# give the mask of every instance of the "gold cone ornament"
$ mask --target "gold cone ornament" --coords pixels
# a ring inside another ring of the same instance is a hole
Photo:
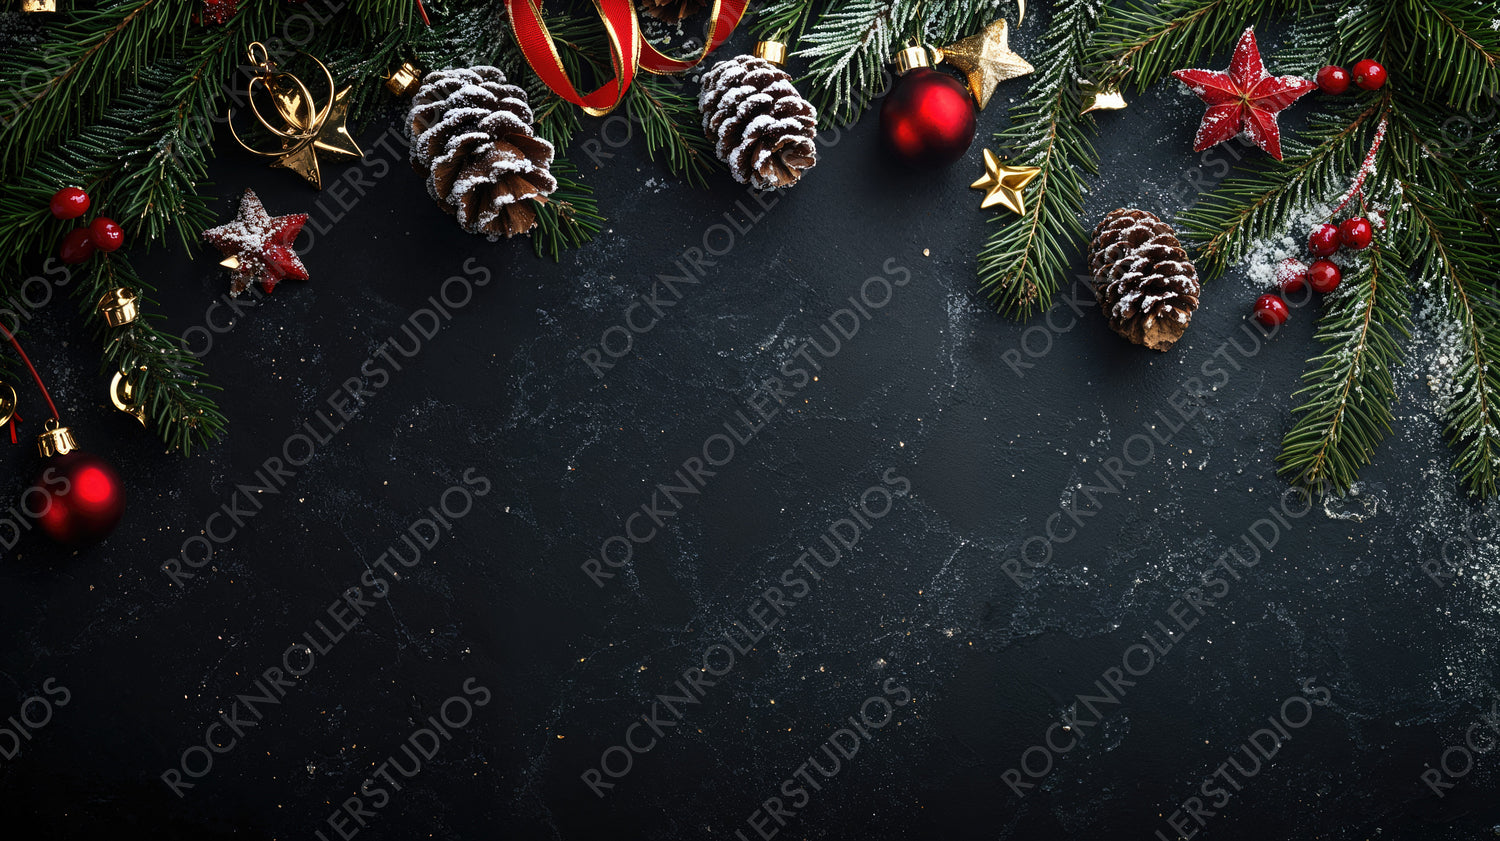
[[[61,425],[56,418],[48,418],[44,424],[44,431],[38,436],[37,443],[39,454],[45,458],[57,455],[64,455],[77,449],[76,441],[69,428]]]
[[[326,66],[315,57],[309,56],[324,74],[328,96],[321,107],[304,82],[295,75],[279,71],[264,44],[253,41],[247,48],[247,56],[259,72],[247,85],[244,98],[262,128],[280,140],[279,148],[269,151],[254,148],[241,139],[233,124],[234,110],[229,111],[229,128],[234,139],[245,149],[256,156],[271,159],[271,166],[287,169],[300,175],[317,188],[322,189],[318,151],[337,157],[359,158],[363,154],[348,132],[345,124],[351,87],[337,90]],[[277,125],[265,117],[257,100],[256,91],[258,82],[274,106]]]
[[[21,13],[54,13],[58,11],[57,0],[22,0],[20,7]]]
[[[987,191],[979,207],[986,209],[999,205],[1019,214],[1025,214],[1024,188],[1040,174],[1041,170],[1035,167],[1007,166],[989,148],[983,151],[986,174],[969,186],[973,188]]]
[[[402,97],[414,91],[421,80],[421,71],[411,62],[405,61],[385,79],[385,86],[390,93],[398,97]]]
[[[1119,88],[1118,83],[1102,85],[1093,83],[1085,79],[1080,79],[1081,89],[1085,104],[1079,114],[1086,114],[1094,111],[1105,110],[1121,110],[1126,108],[1128,104],[1125,100]]]
[[[120,287],[107,291],[95,305],[110,327],[120,327],[134,322],[139,316],[138,298],[135,292],[125,287]]]
[[[998,83],[1032,73],[1035,67],[1009,48],[1007,21],[1002,18],[992,23],[979,33],[938,49],[940,57],[964,73],[970,91],[982,109],[986,106]]]

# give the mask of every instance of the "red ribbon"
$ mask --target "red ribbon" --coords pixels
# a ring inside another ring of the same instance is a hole
[[[580,107],[591,116],[604,116],[618,106],[633,81],[638,68],[657,75],[679,73],[694,67],[730,36],[744,14],[748,0],[715,0],[708,37],[701,53],[693,59],[676,59],[665,55],[644,40],[632,0],[592,0],[603,22],[609,40],[614,77],[589,94],[580,94],[571,81],[554,41],[541,17],[540,0],[506,0],[507,11],[516,40],[531,67],[548,87],[560,97]]]
[[[699,63],[728,39],[740,21],[748,5],[748,0],[715,0],[711,14],[709,31],[703,50],[696,58],[689,60],[674,59],[661,53],[643,39],[642,46],[641,68],[656,75],[668,75],[687,71]]]

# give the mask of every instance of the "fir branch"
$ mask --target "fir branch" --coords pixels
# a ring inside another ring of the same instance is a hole
[[[682,81],[676,78],[646,75],[637,79],[627,94],[625,105],[632,122],[639,126],[644,137],[649,157],[655,160],[658,153],[665,151],[669,168],[672,172],[701,187],[707,186],[706,175],[718,167],[710,144],[702,128],[696,97],[682,92]]]
[[[1381,116],[1388,114],[1388,99],[1383,98],[1365,106],[1330,106],[1334,113],[1313,116],[1307,133],[1310,142],[1287,138],[1286,147],[1290,152],[1282,162],[1258,158],[1178,217],[1188,234],[1196,254],[1195,262],[1206,279],[1217,278],[1246,255],[1255,242],[1289,229],[1299,215],[1324,204],[1329,196],[1340,194],[1363,158]]]
[[[1354,267],[1347,269],[1340,288],[1323,299],[1326,309],[1320,319],[1315,339],[1326,346],[1302,377],[1305,385],[1293,395],[1306,398],[1293,412],[1297,419],[1282,441],[1280,473],[1300,486],[1342,494],[1352,486],[1361,467],[1370,462],[1377,444],[1389,433],[1395,392],[1390,368],[1401,360],[1400,340],[1409,335],[1406,269],[1387,234],[1381,234]],[[1393,210],[1391,225],[1399,230],[1403,222]]]
[[[563,248],[575,248],[589,241],[599,232],[604,222],[591,188],[577,180],[578,170],[570,161],[560,158],[553,161],[552,172],[558,182],[558,188],[543,202],[537,202],[538,225],[532,234],[533,247],[538,256],[546,255],[557,261]]]
[[[900,42],[916,29],[921,4],[915,0],[844,0],[841,4],[825,13],[803,37],[796,55],[811,62],[807,78],[811,88],[810,100],[818,110],[820,127],[851,124],[868,105],[885,81],[884,67]]]
[[[811,19],[816,3],[812,0],[774,0],[758,9],[753,22],[753,31],[757,40],[773,40],[788,44],[795,44],[801,39]]]
[[[1090,63],[1104,66],[1098,75],[1107,83],[1122,84],[1139,91],[1152,85],[1173,69],[1196,67],[1202,57],[1221,51],[1234,43],[1247,26],[1293,4],[1299,0],[1167,0],[1151,5],[1132,0],[1120,6],[1111,8],[1100,22]]]
[[[71,12],[49,32],[43,50],[7,50],[0,60],[0,78],[20,81],[0,111],[5,126],[0,133],[0,163],[10,172],[52,146],[62,134],[75,130],[98,116],[119,91],[133,84],[140,69],[169,54],[180,43],[195,4],[165,0],[118,0],[99,9],[82,9]]]
[[[1057,10],[1035,64],[1042,69],[1026,93],[1029,109],[1012,115],[1013,125],[995,136],[1000,146],[1012,148],[1018,164],[1038,167],[1042,171],[1028,188],[1026,214],[1013,218],[1007,213],[1000,229],[992,234],[978,256],[979,285],[997,311],[1019,318],[1048,308],[1085,233],[1079,220],[1083,202],[1083,174],[1097,172],[1098,158],[1087,135],[1094,120],[1080,113],[1081,97],[1076,83],[1092,33],[1104,4],[1102,0],[1071,0]]]
[[[74,291],[75,298],[103,342],[101,369],[105,372],[136,372],[135,386],[151,427],[170,449],[189,456],[194,448],[202,448],[221,436],[228,421],[203,390],[219,390],[217,386],[204,381],[204,367],[179,338],[162,332],[152,323],[162,318],[148,311],[154,302],[143,290],[144,285],[128,261],[118,254],[101,254],[95,257],[79,286]],[[94,304],[108,290],[121,286],[136,290],[146,311],[131,324],[116,329],[108,326]]]

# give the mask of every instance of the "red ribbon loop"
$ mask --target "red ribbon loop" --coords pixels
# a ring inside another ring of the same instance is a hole
[[[660,76],[683,72],[695,66],[729,37],[745,12],[749,0],[715,0],[708,35],[701,53],[693,59],[676,59],[665,55],[644,40],[632,0],[593,0],[609,38],[614,77],[587,95],[578,93],[569,76],[554,41],[541,17],[540,0],[506,0],[506,8],[516,40],[528,62],[548,88],[562,98],[580,107],[591,116],[606,116],[622,101],[639,68]]]

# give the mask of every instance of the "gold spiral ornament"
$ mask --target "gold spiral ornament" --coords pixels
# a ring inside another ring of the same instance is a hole
[[[240,137],[234,125],[235,110],[229,110],[229,130],[238,144],[253,155],[271,160],[271,166],[287,169],[303,177],[316,188],[322,189],[318,151],[339,157],[359,158],[363,153],[348,132],[346,127],[348,100],[352,87],[337,90],[328,67],[315,57],[307,55],[324,74],[328,95],[321,108],[307,85],[296,75],[280,70],[264,44],[257,41],[247,46],[247,56],[258,72],[247,84],[244,98],[260,126],[280,141],[279,148],[270,150],[257,149]],[[276,125],[266,117],[257,98],[257,84],[261,90],[261,99],[269,98],[275,110]]]

